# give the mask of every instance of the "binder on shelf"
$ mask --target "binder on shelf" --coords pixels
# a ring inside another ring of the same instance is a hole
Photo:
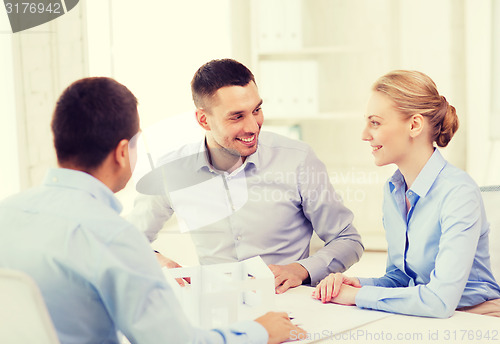
[[[317,61],[311,60],[299,60],[297,61],[261,61],[259,65],[259,87],[261,95],[263,99],[263,108],[265,116],[273,118],[296,117],[302,117],[308,114],[318,114],[318,65]]]
[[[261,61],[259,65],[259,74],[258,83],[261,96],[263,100],[263,106],[264,116],[279,116],[282,110],[281,110],[284,105],[283,98],[283,89],[282,82],[280,79],[281,72],[277,70],[281,66],[274,61]]]
[[[257,1],[256,5],[257,7],[257,16],[256,20],[257,26],[257,39],[258,49],[264,51],[272,50],[273,44],[273,40],[275,40],[274,26],[275,24],[272,20],[273,15],[269,8],[269,6],[266,2],[262,1]]]
[[[315,114],[319,112],[318,97],[319,92],[318,83],[318,65],[317,61],[309,60],[311,61],[303,61],[298,71],[301,75],[299,81],[301,86],[300,89],[300,97],[298,97],[298,108],[302,116],[306,113],[313,113]]]
[[[284,50],[298,50],[303,47],[302,24],[302,0],[282,0],[283,2],[284,15],[285,19],[284,35]]]
[[[257,14],[256,23],[258,27],[257,34],[258,49],[262,52],[276,52],[302,49],[302,20],[301,11],[302,9],[301,0],[259,0],[257,3]]]

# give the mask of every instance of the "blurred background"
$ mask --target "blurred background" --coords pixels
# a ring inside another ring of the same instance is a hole
[[[195,121],[189,81],[203,63],[215,58],[234,58],[245,64],[254,72],[264,104],[264,130],[274,131],[308,142],[327,167],[334,186],[355,214],[355,223],[368,250],[384,251],[385,243],[381,219],[382,185],[395,170],[395,166],[374,167],[370,146],[361,140],[366,105],[372,83],[380,76],[394,69],[419,70],[429,75],[436,83],[440,91],[457,110],[461,125],[457,134],[443,153],[450,162],[467,171],[479,185],[499,184],[500,150],[500,0],[187,0],[183,1],[159,0],[81,0],[74,9],[55,20],[32,29],[13,34],[5,11],[0,11],[0,117],[2,122],[0,173],[0,200],[18,191],[40,184],[47,168],[56,166],[50,123],[55,101],[65,87],[77,79],[88,76],[110,76],[124,84],[138,97],[142,129],[156,128],[157,136],[167,137],[172,146],[202,134]],[[118,194],[127,212],[132,208],[135,193],[133,180]],[[160,146],[152,137],[150,144],[152,150]]]

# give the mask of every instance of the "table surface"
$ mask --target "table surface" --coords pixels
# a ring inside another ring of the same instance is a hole
[[[377,311],[360,309],[354,306],[346,306],[331,304],[323,304],[319,301],[312,299],[311,294],[314,288],[302,286],[290,290],[281,295],[277,295],[275,309],[279,311],[287,311],[293,319],[292,321],[309,332],[306,338],[299,338],[301,343],[319,342],[324,343],[448,343],[500,343],[500,318],[479,315],[458,311],[449,319],[439,319],[400,315]]]

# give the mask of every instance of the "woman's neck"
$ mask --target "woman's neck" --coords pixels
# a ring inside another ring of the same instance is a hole
[[[411,153],[407,155],[405,161],[398,164],[398,168],[403,175],[408,189],[411,187],[415,180],[418,176],[423,168],[434,152],[434,147],[431,145],[423,149],[421,148],[417,151]]]

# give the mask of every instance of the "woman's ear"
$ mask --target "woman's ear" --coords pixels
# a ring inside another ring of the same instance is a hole
[[[196,109],[196,118],[199,125],[204,129],[209,131],[210,130],[210,126],[207,120],[207,114],[205,110],[200,108]]]
[[[410,122],[410,135],[412,138],[416,138],[418,136],[423,132],[425,121],[424,122],[424,117],[420,114],[416,114],[411,117]]]

